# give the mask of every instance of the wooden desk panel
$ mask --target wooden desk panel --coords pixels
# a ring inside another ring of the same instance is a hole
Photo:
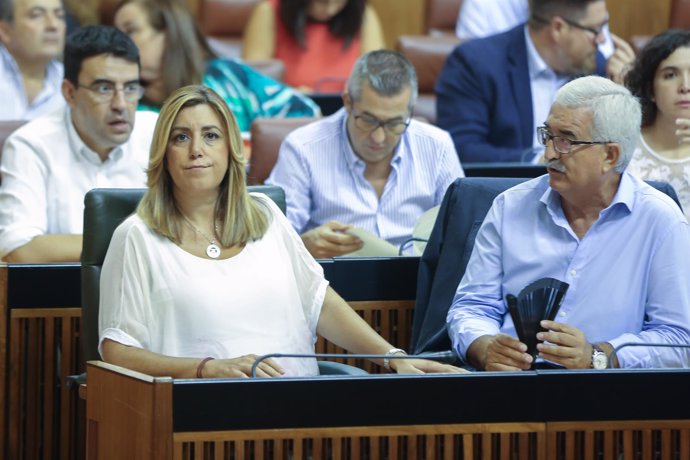
[[[617,420],[620,404],[600,404],[601,399],[575,395],[582,388],[576,378],[572,385],[560,385],[559,391],[574,396],[571,405],[582,406],[577,408],[554,406],[548,398],[524,398],[529,387],[538,395],[548,395],[546,388],[556,381],[543,372],[462,376],[406,376],[350,377],[272,381],[227,380],[223,381],[199,380],[160,381],[99,362],[88,364],[89,381],[107,382],[107,393],[99,392],[100,387],[88,388],[88,399],[126,401],[120,408],[107,404],[108,411],[101,410],[103,403],[89,404],[89,438],[98,437],[98,451],[90,450],[88,458],[217,459],[221,458],[250,459],[361,459],[525,459],[529,460],[564,459],[626,459],[689,458],[690,422],[687,418],[689,402],[680,397],[675,405],[668,404],[690,381],[690,372],[622,372],[631,388],[622,390],[626,398],[648,385],[648,379],[656,381],[655,388],[665,388],[670,393],[655,401],[640,399],[633,402],[643,413],[679,419]],[[159,431],[158,437],[139,444],[143,452],[121,443],[114,438],[133,431],[138,412],[150,431]],[[582,373],[586,382],[608,392],[618,387],[618,379],[609,380],[607,372]],[[155,403],[170,404],[174,409],[158,408],[147,399],[134,403],[130,395],[163,394]],[[173,455],[148,456],[152,444],[170,449]],[[562,415],[579,412],[592,418],[575,421],[558,421]],[[427,399],[438,399],[438,404],[426,404]],[[294,400],[305,410],[295,411]],[[214,428],[197,430],[193,427],[210,426]],[[350,389],[352,397],[346,396],[345,387]],[[526,405],[534,406],[532,411],[525,410]],[[428,394],[434,388],[439,394]]]

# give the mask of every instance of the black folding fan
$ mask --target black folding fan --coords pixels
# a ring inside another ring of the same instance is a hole
[[[553,278],[542,278],[530,284],[521,291],[517,297],[511,294],[506,295],[506,302],[518,336],[519,340],[527,345],[529,354],[536,358],[537,351],[536,347],[538,342],[536,334],[544,329],[539,325],[542,320],[554,320],[569,286],[569,284]]]

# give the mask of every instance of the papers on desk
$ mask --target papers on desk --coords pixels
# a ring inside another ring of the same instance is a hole
[[[420,256],[423,252],[426,246],[426,241],[429,237],[434,225],[439,210],[439,206],[430,209],[419,218],[414,228],[412,236],[414,240],[403,244],[402,250],[370,232],[361,228],[356,227],[350,230],[348,233],[358,237],[365,243],[360,250],[341,256],[342,257],[392,257],[402,255],[407,255]],[[414,248],[411,254],[409,250],[411,244]]]
[[[362,248],[358,250],[341,257],[359,257],[382,256],[390,257],[394,256],[398,256],[398,248],[368,231],[360,228],[355,227],[348,231],[349,234],[356,236],[362,240],[364,244]]]

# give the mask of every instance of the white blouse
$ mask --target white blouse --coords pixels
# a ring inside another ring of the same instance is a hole
[[[99,329],[99,352],[105,338],[130,346],[143,348],[166,356],[232,358],[247,354],[292,353],[313,353],[316,339],[316,328],[328,283],[321,267],[306,250],[301,240],[277,206],[264,195],[252,194],[256,200],[264,204],[270,216],[269,228],[261,240],[248,243],[240,253],[228,259],[218,260],[204,259],[188,253],[166,238],[150,230],[136,214],[129,217],[115,231],[105,259],[101,275]],[[288,376],[319,375],[315,359],[277,359]]]
[[[647,144],[642,136],[640,136],[640,141],[627,168],[630,173],[644,180],[650,180],[667,182],[675,189],[684,212],[686,218],[690,219],[690,158],[674,159],[665,158],[657,153]]]

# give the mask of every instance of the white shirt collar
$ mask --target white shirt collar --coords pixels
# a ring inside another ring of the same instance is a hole
[[[68,108],[65,112],[65,117],[64,122],[67,130],[69,142],[72,150],[76,155],[94,164],[100,164],[108,162],[116,161],[123,156],[123,145],[119,145],[111,151],[105,161],[102,161],[100,155],[87,146],[79,135],[75,128],[71,118],[71,110]]]

